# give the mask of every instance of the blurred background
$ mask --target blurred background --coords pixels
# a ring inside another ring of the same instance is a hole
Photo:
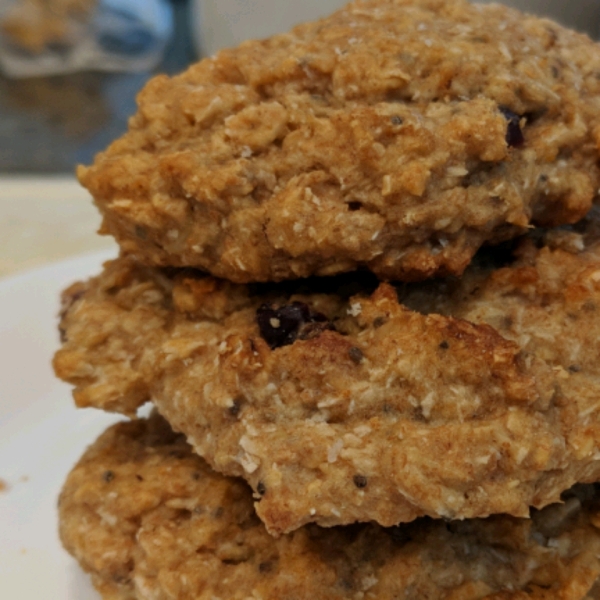
[[[93,235],[99,220],[85,192],[78,187],[72,174],[77,163],[90,163],[96,153],[125,131],[128,117],[135,111],[135,96],[148,79],[158,72],[173,74],[185,69],[188,64],[225,46],[231,46],[249,38],[264,37],[286,29],[298,22],[322,16],[345,4],[345,0],[0,0],[0,276],[26,267],[87,250],[108,247],[112,242]],[[596,37],[600,31],[600,0],[508,0],[522,10],[547,15]]]

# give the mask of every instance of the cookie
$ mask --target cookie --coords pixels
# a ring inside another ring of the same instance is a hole
[[[600,350],[600,233],[594,219],[581,230],[552,232],[545,240],[533,235],[520,244],[517,261],[498,269],[498,258],[477,261],[460,280],[400,286],[401,303],[393,286],[357,275],[292,283],[248,286],[217,280],[192,271],[143,267],[127,257],[108,263],[100,276],[67,289],[61,327],[64,344],[53,360],[57,376],[75,385],[76,403],[134,415],[139,406],[150,399],[175,429],[184,433],[197,452],[217,471],[246,478],[258,496],[257,512],[272,534],[287,532],[311,521],[326,526],[373,520],[387,527],[423,516],[463,519],[498,513],[526,516],[531,505],[539,508],[559,499],[560,493],[575,483],[600,479],[600,393],[598,365]]]
[[[91,14],[96,7],[96,0],[16,0],[2,16],[0,20],[0,31],[13,46],[23,51],[36,55],[53,48],[67,48],[73,45],[82,24],[90,20]]]
[[[218,598],[278,600],[282,598],[333,600],[370,598],[420,600],[523,600],[600,598],[593,586],[600,572],[599,502],[594,486],[579,486],[563,496],[564,503],[533,512],[531,520],[501,516],[480,520],[448,523],[426,519],[391,529],[368,525],[324,529],[310,525],[277,540],[271,538],[253,512],[251,491],[240,481],[218,475],[157,417],[114,425],[91,446],[66,480],[59,503],[61,537],[65,547],[89,573],[105,600]]]
[[[237,283],[274,281],[347,272],[365,266],[384,280],[420,280],[435,275],[460,274],[483,242],[499,242],[525,232],[531,223],[548,226],[578,221],[588,211],[600,185],[598,164],[600,136],[600,47],[585,37],[551,22],[496,5],[474,5],[462,0],[372,0],[355,2],[330,17],[263,41],[248,42],[204,60],[177,77],[158,76],[138,95],[138,112],[131,120],[128,132],[77,173],[103,215],[101,232],[114,235],[124,250],[146,265],[195,267]]]

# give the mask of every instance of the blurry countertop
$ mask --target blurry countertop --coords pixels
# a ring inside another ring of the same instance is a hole
[[[100,223],[100,215],[92,203],[91,197],[72,176],[17,177],[0,175],[0,277],[19,271],[87,252],[113,248],[117,251],[115,242],[110,237],[95,235]]]
[[[174,34],[161,63],[154,72],[123,73],[84,72],[58,76],[12,80],[0,75],[0,277],[83,253],[110,248],[117,250],[113,238],[95,235],[101,220],[89,194],[77,182],[74,175],[75,166],[80,163],[89,164],[95,155],[126,130],[128,117],[135,111],[135,96],[148,79],[158,72],[172,74],[182,71],[195,57],[189,24],[189,0],[170,0],[174,10]]]

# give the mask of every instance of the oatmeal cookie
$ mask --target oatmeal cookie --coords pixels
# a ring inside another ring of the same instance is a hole
[[[550,506],[526,520],[503,516],[449,523],[424,519],[388,530],[372,524],[325,529],[310,525],[274,541],[254,514],[251,492],[243,482],[216,474],[159,417],[114,425],[89,449],[67,479],[59,503],[61,537],[66,548],[92,576],[92,580],[106,600],[192,600],[260,598],[264,600],[295,599],[343,600],[364,598],[422,600],[580,600],[600,597],[591,589],[600,573],[600,520],[598,496],[593,486],[579,486],[563,496],[564,504]]]
[[[249,286],[217,280],[192,271],[145,267],[126,257],[107,264],[101,276],[66,290],[61,328],[64,344],[53,361],[58,376],[74,384],[76,404],[131,414],[150,398],[175,429],[184,432],[196,451],[218,471],[247,479],[258,496],[257,512],[274,535],[313,521],[324,526],[372,520],[387,526],[421,517],[472,518],[501,512],[524,517],[532,504],[538,508],[558,500],[560,493],[575,483],[600,480],[600,394],[598,357],[600,353],[600,234],[592,229],[558,232],[540,249],[531,239],[522,243],[520,259],[501,270],[479,260],[461,280],[435,285],[405,284],[401,293],[412,310],[398,302],[394,287],[377,282],[359,274],[323,280]]]
[[[104,216],[101,232],[114,235],[124,250],[150,266],[191,266],[238,283],[273,281],[317,275],[330,275],[366,266],[383,279],[420,280],[434,275],[460,274],[483,242],[498,242],[522,233],[532,224],[551,225],[576,222],[588,211],[600,185],[600,46],[552,22],[497,5],[479,5],[460,0],[365,0],[355,2],[326,19],[297,27],[288,34],[246,43],[200,62],[179,77],[155,77],[138,96],[139,110],[130,122],[129,131],[77,174]]]
[[[16,0],[0,21],[0,30],[11,44],[32,54],[40,54],[50,47],[67,47],[72,45],[80,31],[81,25],[89,20],[96,5],[96,0]]]

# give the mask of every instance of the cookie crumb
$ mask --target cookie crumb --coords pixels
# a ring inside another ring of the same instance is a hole
[[[0,493],[8,491],[9,487],[8,483],[5,480],[1,479],[0,480]]]

